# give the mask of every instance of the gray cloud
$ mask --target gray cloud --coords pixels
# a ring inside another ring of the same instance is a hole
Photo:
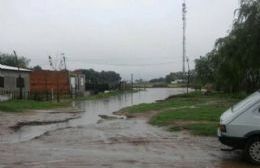
[[[39,64],[48,69],[47,55],[59,55],[59,53],[64,52],[68,60],[68,65],[70,69],[83,68],[93,68],[97,70],[114,70],[119,72],[125,78],[129,78],[131,73],[134,73],[137,78],[142,78],[149,79],[155,77],[163,76],[169,72],[181,70],[182,32],[181,7],[181,0],[80,0],[0,0],[0,33],[1,37],[0,46],[0,52],[10,52],[15,48],[20,55],[28,57],[32,60],[31,65]],[[193,60],[211,50],[216,39],[225,35],[227,30],[231,28],[233,17],[233,12],[239,5],[237,0],[187,0],[188,11],[187,18],[187,53],[191,60]],[[165,63],[169,61],[169,64],[153,65],[159,63]]]

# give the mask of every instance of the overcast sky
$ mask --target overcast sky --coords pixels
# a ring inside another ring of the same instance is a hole
[[[19,55],[25,56],[31,59],[31,66],[38,64],[45,68],[49,68],[48,61],[48,55],[55,57],[59,57],[60,53],[65,53],[69,69],[86,68],[92,68],[96,70],[113,70],[119,72],[124,79],[129,79],[132,72],[136,78],[140,78],[149,79],[157,77],[164,76],[170,72],[182,71],[182,0],[0,0],[0,52],[10,53],[15,49]],[[204,55],[213,48],[215,40],[226,35],[231,28],[234,15],[234,11],[239,5],[239,0],[186,0],[188,13],[187,14],[187,54],[191,61],[191,67],[195,67],[193,61],[201,55]]]

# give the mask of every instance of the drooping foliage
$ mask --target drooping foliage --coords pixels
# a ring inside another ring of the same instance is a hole
[[[216,89],[221,90],[228,92],[236,92],[243,91],[252,92],[260,88],[260,0],[242,0],[240,8],[235,11],[235,17],[232,29],[226,37],[220,38],[216,41],[214,49],[205,56],[200,58],[195,61],[197,67],[195,67],[198,79],[200,80],[202,84],[211,83],[215,85]]]

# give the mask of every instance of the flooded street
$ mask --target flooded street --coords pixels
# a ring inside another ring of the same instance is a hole
[[[72,105],[78,107],[83,111],[79,118],[73,119],[66,122],[36,126],[25,126],[20,129],[9,136],[5,137],[1,136],[0,151],[0,168],[23,167],[34,167],[38,168],[47,167],[91,167],[95,168],[106,167],[135,168],[139,167],[144,168],[152,167],[156,168],[161,167],[197,167],[238,168],[246,168],[253,167],[242,160],[239,152],[233,152],[229,153],[220,151],[221,146],[216,137],[207,137],[191,136],[189,133],[183,132],[174,133],[149,125],[145,119],[126,119],[120,118],[112,120],[103,120],[98,115],[107,115],[111,116],[113,112],[117,111],[124,107],[136,104],[144,103],[148,103],[164,99],[171,95],[183,93],[183,89],[149,89],[146,91],[139,92],[132,94],[126,94],[105,99],[76,102]]]

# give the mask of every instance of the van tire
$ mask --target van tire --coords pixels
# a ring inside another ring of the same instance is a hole
[[[244,155],[247,160],[254,164],[260,165],[260,138],[258,135],[257,137],[253,137],[248,140],[245,146],[244,151]]]

